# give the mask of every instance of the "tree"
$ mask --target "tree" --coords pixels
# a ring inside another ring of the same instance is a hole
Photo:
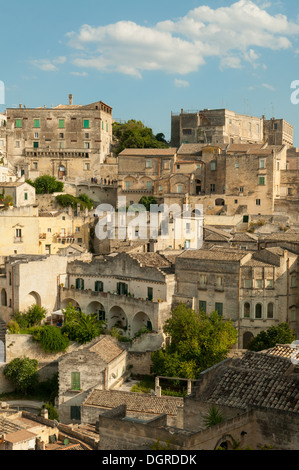
[[[153,204],[157,204],[157,201],[155,197],[153,196],[144,196],[139,200],[139,204],[143,205],[146,209],[148,211],[150,211],[150,206]]]
[[[84,344],[99,336],[104,332],[104,328],[106,324],[105,321],[98,320],[96,314],[86,314],[77,310],[77,309],[70,304],[63,312],[64,316],[64,324],[62,328],[62,332],[66,334],[70,340],[75,341],[81,344]]]
[[[217,408],[216,406],[212,405],[209,410],[207,415],[204,418],[204,423],[207,427],[211,427],[218,424],[222,423],[224,420],[224,418],[222,414]]]
[[[23,313],[16,311],[12,316],[13,320],[18,323],[21,329],[24,329],[40,325],[42,320],[45,318],[47,311],[46,309],[36,304],[33,304]]]
[[[296,338],[295,331],[291,329],[287,323],[282,323],[277,326],[272,326],[266,330],[262,331],[255,337],[251,340],[248,346],[248,349],[254,351],[259,351],[264,350],[275,347],[278,344],[289,344],[293,342]]]
[[[83,193],[78,197],[69,194],[65,194],[56,196],[56,200],[59,205],[64,208],[67,207],[71,207],[75,210],[76,210],[78,205],[79,205],[81,210],[88,208],[90,211],[93,207],[94,203],[87,195]]]
[[[170,147],[164,138],[164,134],[158,133],[155,137],[151,128],[146,127],[142,122],[131,119],[131,120],[121,124],[116,122],[113,125],[113,134],[117,142],[115,153],[118,154],[126,148],[166,148]]]
[[[36,194],[52,194],[55,192],[59,192],[63,191],[64,186],[63,182],[57,181],[55,177],[48,175],[44,175],[35,179],[34,181],[28,180],[26,182],[32,185],[36,190]]]
[[[161,375],[196,379],[202,371],[214,365],[224,359],[230,349],[237,342],[237,332],[230,320],[226,321],[216,312],[212,312],[209,316],[202,312],[197,312],[181,304],[172,311],[172,315],[166,322],[164,326],[164,332],[170,336],[171,340],[164,350],[152,353],[152,361],[153,365],[152,370],[156,375]]]
[[[27,357],[21,358],[16,358],[6,365],[3,372],[5,377],[14,385],[16,391],[21,393],[26,394],[31,391],[35,388],[38,382],[38,376],[37,371],[38,365],[38,361]]]

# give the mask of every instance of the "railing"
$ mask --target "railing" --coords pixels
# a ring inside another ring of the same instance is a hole
[[[14,237],[14,243],[23,243],[23,237]]]

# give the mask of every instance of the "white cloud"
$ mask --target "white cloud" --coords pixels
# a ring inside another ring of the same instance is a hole
[[[175,86],[179,88],[185,88],[190,86],[188,85],[190,85],[188,81],[177,79],[175,79],[174,82]]]
[[[75,76],[82,77],[88,76],[88,73],[86,72],[82,72],[72,71],[74,72],[70,72],[70,74]]]
[[[67,59],[66,58],[65,56],[60,56],[55,59],[51,60],[47,59],[36,59],[31,61],[32,65],[33,65],[37,68],[43,71],[50,72],[57,71],[58,69],[57,65],[59,65],[65,63]]]
[[[299,34],[299,24],[281,14],[271,15],[266,10],[270,3],[263,3],[257,4],[250,0],[239,0],[228,6],[213,9],[205,4],[190,11],[182,18],[160,22],[151,27],[139,25],[131,21],[122,21],[104,26],[97,26],[83,25],[78,32],[67,33],[68,43],[71,48],[78,52],[72,62],[78,67],[93,68],[102,72],[117,72],[141,78],[143,72],[159,70],[167,73],[184,75],[196,71],[207,62],[209,57],[218,57],[221,71],[228,67],[239,68],[248,63],[254,68],[266,66],[259,62],[262,50],[270,49],[275,51],[288,49],[292,47],[291,39]]]
[[[276,90],[274,86],[273,88],[273,86],[266,83],[263,83],[261,86],[271,91],[275,91]]]

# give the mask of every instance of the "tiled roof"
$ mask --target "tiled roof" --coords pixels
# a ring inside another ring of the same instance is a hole
[[[94,389],[82,405],[85,406],[94,406],[107,409],[112,409],[121,405],[125,404],[128,412],[135,412],[153,414],[165,414],[175,416],[177,413],[177,407],[183,405],[183,399],[181,398],[164,396],[160,397],[141,393],[125,392],[114,390],[98,390]]]
[[[23,441],[31,439],[34,439],[37,435],[33,433],[23,429],[16,431],[5,435],[5,441],[13,443],[23,442]]]
[[[10,433],[23,429],[24,427],[15,423],[11,420],[6,418],[0,417],[0,435]]]
[[[245,353],[242,359],[237,359],[229,366],[221,365],[212,378],[201,395],[201,399],[217,405],[230,406],[245,409],[251,406],[259,406],[299,413],[299,377],[294,374],[285,374],[292,365],[291,361],[287,358],[274,356],[268,353],[257,353],[249,351]]]
[[[159,268],[160,267],[170,267],[171,263],[170,261],[163,256],[156,252],[148,252],[146,253],[130,253],[129,256],[134,259],[138,261],[138,263],[142,266],[155,267]]]
[[[147,148],[135,149],[127,148],[120,152],[119,156],[172,156],[176,153],[177,149],[175,148]]]
[[[212,260],[225,261],[239,261],[245,257],[249,252],[239,251],[226,250],[218,249],[219,248],[214,246],[212,250],[187,250],[180,255],[179,258],[188,258]]]
[[[283,357],[289,359],[294,356],[294,354],[297,350],[298,355],[295,357],[299,358],[299,346],[297,346],[291,347],[293,346],[282,344],[284,345],[277,345],[273,348],[267,351],[268,355]]]
[[[121,354],[122,354],[123,350],[109,337],[108,336],[104,336],[103,338],[98,341],[96,341],[93,345],[88,348],[88,350],[94,352],[101,357],[102,360],[108,364]]]

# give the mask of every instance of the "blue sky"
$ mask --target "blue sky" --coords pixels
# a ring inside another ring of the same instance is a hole
[[[297,3],[293,0],[278,1],[256,0],[184,0],[152,0],[148,2],[115,0],[111,2],[100,0],[32,0],[8,2],[1,0],[1,21],[0,79],[5,85],[5,106],[0,106],[0,111],[22,103],[28,107],[49,106],[68,102],[68,93],[74,94],[74,104],[84,104],[101,100],[113,107],[113,118],[125,120],[132,119],[141,120],[156,133],[162,132],[170,139],[171,111],[227,108],[242,113],[257,116],[284,118],[294,126],[295,145],[299,147],[299,106],[291,103],[291,82],[299,79],[298,61],[299,57],[299,13]]]

